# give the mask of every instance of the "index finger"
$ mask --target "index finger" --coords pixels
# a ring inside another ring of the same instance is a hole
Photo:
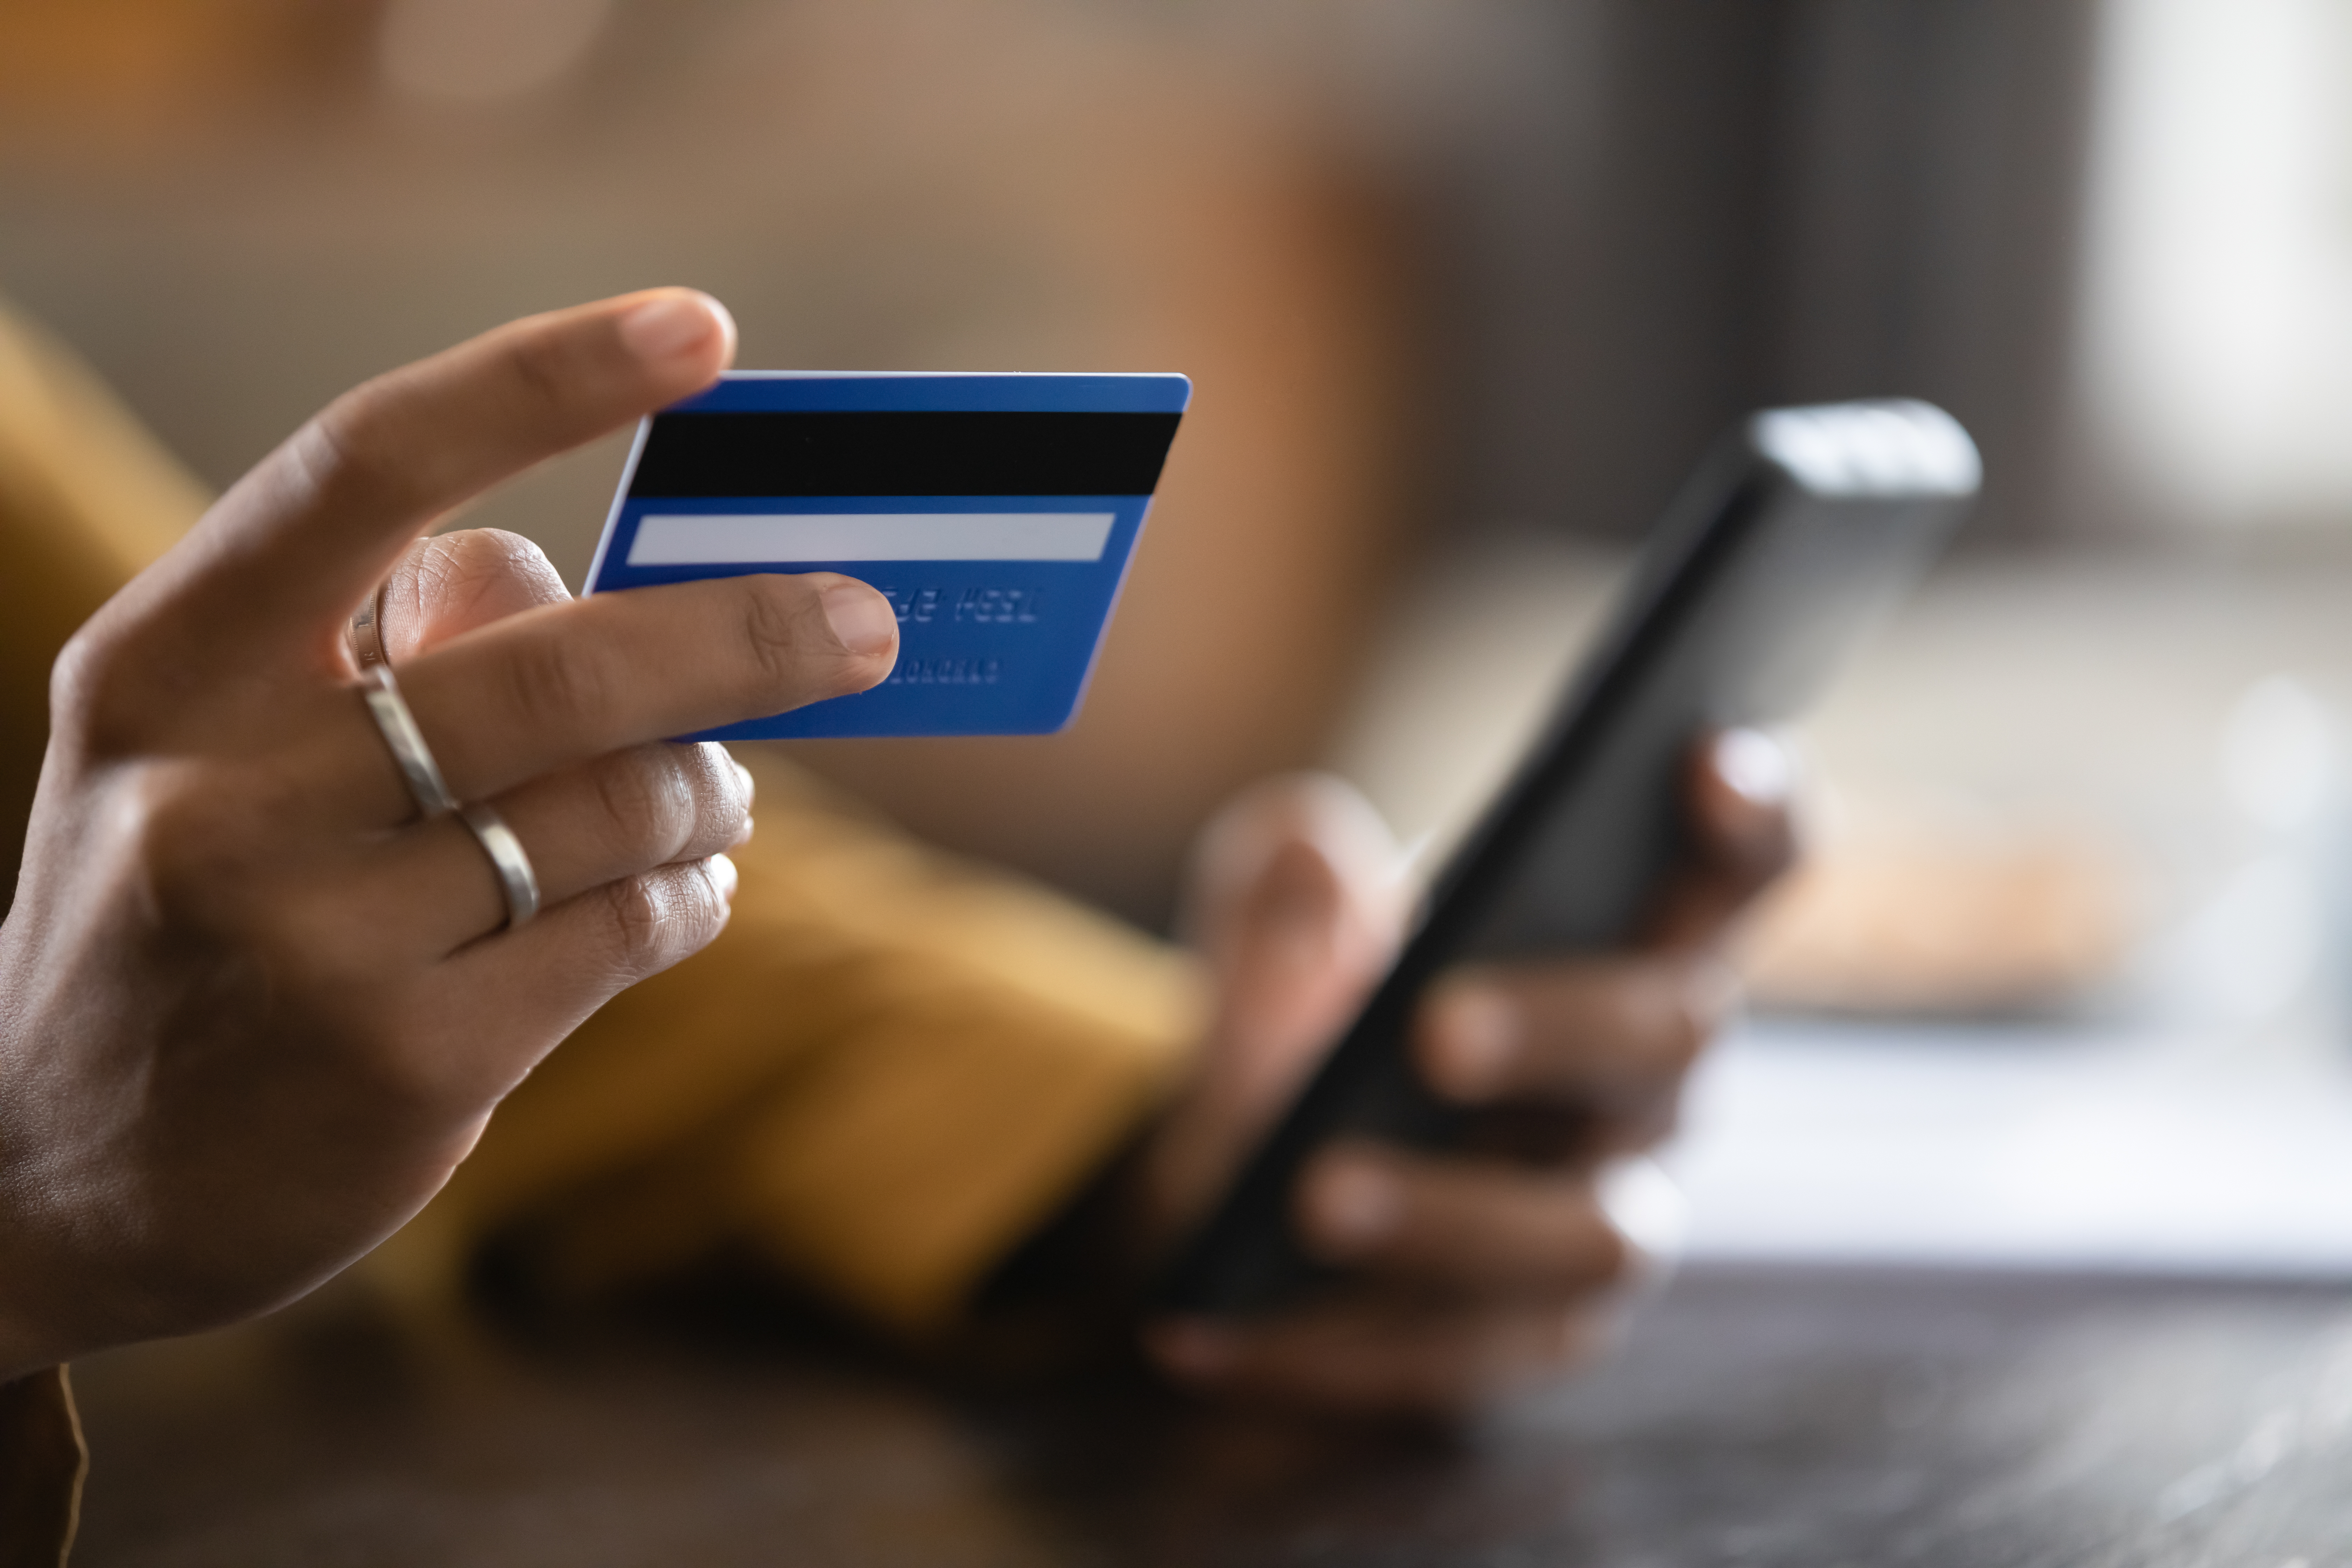
[[[700,389],[717,376],[733,354],[733,323],[718,301],[691,289],[664,288],[524,319],[371,381],[337,399],[234,486],[140,590],[137,605],[182,669],[230,670],[276,665],[290,648],[330,659],[343,621],[385,574],[404,547],[436,518],[509,476]]]
[[[555,769],[646,742],[709,729],[866,689],[889,674],[898,644],[895,614],[881,594],[855,579],[821,572],[803,575],[754,574],[650,586],[525,610],[475,629],[401,667],[403,694],[450,789],[463,800],[486,798]],[[355,697],[338,691],[305,728],[299,770],[311,783],[304,793],[333,813],[388,823],[407,817],[415,805],[381,736]]]

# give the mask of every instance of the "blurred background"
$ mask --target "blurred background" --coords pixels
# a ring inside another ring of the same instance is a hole
[[[1990,489],[1961,550],[1803,730],[1814,858],[1759,920],[1748,951],[1758,1016],[1698,1085],[1679,1160],[1702,1252],[2352,1272],[2352,879],[2344,717],[2352,700],[2352,5],[2329,0],[0,0],[0,293],[81,352],[199,476],[224,485],[337,390],[512,315],[657,282],[709,288],[735,310],[748,367],[1185,371],[1198,389],[1084,718],[1053,740],[807,743],[797,754],[940,843],[1013,865],[1150,926],[1166,924],[1188,837],[1234,787],[1280,767],[1336,766],[1433,857],[1505,769],[1591,627],[1630,545],[1714,433],[1752,405],[1892,394],[1941,402],[1979,437]],[[530,534],[577,584],[624,455],[618,437],[536,473],[468,518]]]

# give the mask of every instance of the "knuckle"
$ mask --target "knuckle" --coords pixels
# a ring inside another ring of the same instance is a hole
[[[184,769],[160,764],[144,769],[126,787],[123,813],[131,826],[135,871],[152,911],[166,928],[206,928],[225,923],[243,902],[236,895],[251,874],[250,826],[233,792],[208,788],[190,779]]]
[[[625,878],[606,885],[603,892],[606,947],[614,968],[633,980],[657,971],[663,941],[664,917],[660,900],[654,892],[652,876]]]
[[[94,625],[82,627],[68,642],[52,665],[48,691],[52,734],[77,743],[89,752],[103,753],[125,747],[142,723],[145,705],[140,699],[139,663],[118,640],[100,632]]]
[[[691,799],[675,766],[654,747],[640,747],[607,758],[593,770],[593,796],[603,832],[616,849],[643,856],[656,865],[673,857],[689,837],[694,814]]]
[[[744,597],[740,629],[752,674],[763,691],[793,682],[804,655],[799,624],[801,613],[793,595],[773,580],[749,579],[750,590]]]
[[[397,407],[381,377],[341,395],[298,431],[287,448],[321,503],[361,506],[371,510],[411,505],[420,494],[415,445],[397,438]]]
[[[289,876],[281,826],[290,807],[257,769],[225,773],[215,765],[150,762],[131,770],[116,784],[108,813],[108,842],[97,847],[97,859],[119,870],[140,922],[153,937],[193,952],[233,954],[236,962],[274,977],[297,977],[341,950],[355,959],[368,949],[362,931],[338,949],[334,921],[302,895],[302,878]]]
[[[822,615],[808,584],[790,577],[764,576],[738,579],[745,584],[740,625],[751,689],[745,695],[756,701],[798,703],[829,689],[842,664],[828,636],[810,634],[808,617]]]
[[[606,885],[603,892],[607,961],[623,984],[632,984],[672,965],[713,940],[724,922],[724,913],[712,886],[697,867],[667,867]]]
[[[518,712],[569,724],[592,720],[602,714],[611,701],[611,677],[601,653],[590,638],[532,638],[519,643],[504,668],[512,700]]]
[[[527,401],[532,412],[542,416],[561,413],[572,400],[580,368],[564,338],[536,331],[519,332],[506,348],[505,366],[518,394]]]

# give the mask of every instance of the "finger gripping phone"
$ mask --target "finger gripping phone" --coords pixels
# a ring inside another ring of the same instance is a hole
[[[1783,722],[1807,705],[1870,629],[1908,593],[1972,505],[1981,479],[1978,450],[1957,420],[1925,402],[1885,400],[1762,411],[1743,420],[1708,455],[1645,541],[1604,633],[1568,685],[1549,725],[1436,883],[1423,921],[1370,999],[1175,1260],[1157,1291],[1160,1307],[1182,1312],[1244,1313],[1275,1305],[1325,1274],[1297,1243],[1290,1194],[1304,1160],[1337,1133],[1440,1149],[1460,1140],[1465,1116],[1424,1089],[1406,1049],[1412,1016],[1427,984],[1454,963],[1602,951],[1632,941],[1685,850],[1685,761],[1696,739],[1711,729]]]

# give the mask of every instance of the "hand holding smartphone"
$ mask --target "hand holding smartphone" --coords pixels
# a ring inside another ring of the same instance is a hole
[[[1707,458],[1648,540],[1608,629],[1566,693],[1553,721],[1439,882],[1422,922],[1381,984],[1165,1275],[1158,1304],[1181,1314],[1246,1314],[1278,1304],[1327,1273],[1300,1247],[1291,1221],[1292,1194],[1303,1163],[1329,1139],[1345,1134],[1425,1149],[1452,1147],[1464,1133],[1464,1113],[1425,1089],[1407,1053],[1408,1030],[1426,986],[1454,963],[1601,952],[1635,939],[1684,851],[1682,780],[1690,745],[1707,730],[1779,722],[1794,715],[1926,568],[1973,501],[1980,472],[1973,444],[1949,416],[1922,403],[1881,402],[1769,411],[1745,420]]]

